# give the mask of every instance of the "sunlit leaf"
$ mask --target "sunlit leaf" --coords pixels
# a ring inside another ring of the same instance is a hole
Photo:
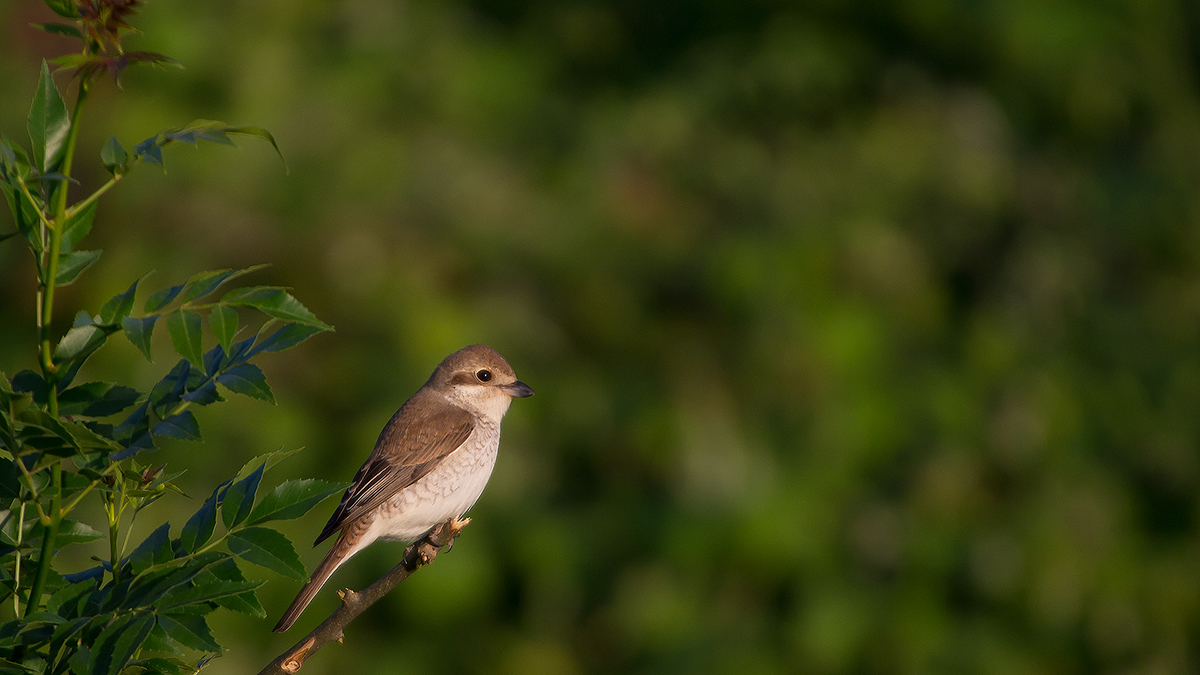
[[[120,322],[132,312],[137,288],[144,276],[133,282],[127,290],[109,299],[102,307],[100,313],[100,322],[108,324],[116,324]]]
[[[351,483],[334,483],[315,479],[288,480],[275,488],[263,498],[250,515],[248,523],[252,525],[275,520],[283,520],[301,517],[321,501],[346,489]]]
[[[97,249],[92,251],[75,251],[60,256],[56,277],[56,286],[68,286],[85,270],[97,261],[103,252]]]
[[[277,531],[262,527],[250,527],[230,533],[228,540],[230,550],[239,557],[293,579],[302,580],[306,578],[305,570],[291,544],[285,536]]]
[[[202,318],[198,313],[190,310],[179,309],[168,315],[167,320],[168,329],[175,350],[182,356],[198,366],[203,366],[202,337]]]
[[[64,151],[63,145],[70,129],[70,122],[65,103],[52,77],[47,63],[43,61],[39,82],[27,122],[28,129],[37,166],[45,173],[51,171],[61,159]]]
[[[222,305],[218,305],[213,307],[209,317],[209,324],[211,328],[224,350],[228,351],[237,332],[238,324],[238,314],[233,308]]]
[[[314,314],[283,289],[269,286],[257,286],[232,290],[223,297],[222,302],[226,304],[252,307],[270,316],[281,319],[310,326],[324,330],[332,330],[332,327],[316,318]]]
[[[144,305],[144,312],[150,313],[158,311],[172,302],[175,298],[183,289],[183,284],[153,292],[147,299]]]
[[[126,317],[121,320],[121,326],[126,336],[143,354],[147,360],[151,360],[151,340],[154,326],[160,314],[152,314],[152,315],[140,318]]]
[[[128,161],[129,157],[127,152],[114,135],[106,143],[103,147],[100,154],[102,163],[106,169],[112,173],[116,173],[118,169],[123,170]]]
[[[270,387],[266,384],[265,376],[259,367],[253,364],[246,363],[232,368],[217,376],[216,380],[231,391],[269,402],[274,404],[275,400]]]

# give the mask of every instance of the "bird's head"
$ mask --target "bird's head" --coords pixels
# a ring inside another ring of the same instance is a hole
[[[511,367],[499,353],[484,345],[472,345],[459,350],[450,355],[440,364],[428,382],[448,399],[461,407],[486,418],[499,420],[506,411],[512,399],[531,396],[535,393],[529,386],[517,379]]]

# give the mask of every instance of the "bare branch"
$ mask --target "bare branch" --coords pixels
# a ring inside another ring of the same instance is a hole
[[[460,520],[453,519],[441,523],[422,539],[407,547],[401,562],[388,573],[363,591],[358,592],[348,589],[341,591],[342,605],[316,628],[262,670],[258,675],[292,675],[300,670],[307,659],[329,643],[335,641],[342,642],[344,635],[343,629],[356,617],[406,579],[419,568],[432,562],[443,547],[450,546],[471,519]]]

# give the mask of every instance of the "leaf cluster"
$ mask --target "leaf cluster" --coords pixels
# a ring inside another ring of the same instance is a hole
[[[156,449],[163,439],[201,441],[200,426],[192,408],[222,402],[227,391],[274,403],[274,395],[257,361],[261,356],[293,348],[317,333],[332,330],[284,288],[263,285],[236,287],[234,283],[263,266],[205,271],[175,285],[149,290],[144,274],[94,312],[78,311],[70,328],[56,339],[52,333],[55,289],[77,282],[101,258],[101,251],[79,248],[93,228],[99,199],[143,161],[163,167],[163,148],[175,142],[231,144],[230,135],[253,135],[276,145],[269,131],[205,120],[163,130],[126,149],[115,137],[104,145],[99,158],[111,177],[90,195],[68,204],[79,114],[95,76],[106,70],[117,75],[127,62],[167,60],[150,52],[125,52],[120,42],[138,0],[46,0],[53,10],[75,24],[45,24],[38,28],[81,39],[81,52],[53,61],[74,69],[79,88],[71,113],[45,61],[28,117],[29,148],[0,135],[0,184],[16,229],[0,238],[21,237],[32,254],[36,276],[39,363],[10,377],[0,372],[0,608],[11,608],[11,619],[0,625],[0,673],[189,673],[223,650],[210,632],[206,616],[221,607],[262,617],[265,613],[238,564],[246,561],[298,579],[305,572],[290,542],[269,523],[298,517],[345,486],[318,480],[290,480],[270,490],[261,487],[266,470],[289,452],[254,459],[237,475],[216,488],[174,537],[169,523],[160,523],[146,539],[129,547],[133,522],[151,503],[180,490],[164,465],[143,465],[141,454]],[[79,377],[90,358],[119,333],[151,360],[154,330],[165,330],[179,359],[148,391],[119,382],[89,381]],[[64,547],[107,538],[109,555],[82,572],[55,569],[55,555]],[[99,500],[106,520],[100,528],[70,517],[88,497]],[[194,667],[185,659],[194,651],[207,655]]]
[[[52,592],[44,610],[0,625],[0,671],[53,673],[82,672],[111,674],[136,665],[140,672],[177,673],[193,671],[183,659],[190,651],[216,655],[224,651],[213,637],[205,616],[222,608],[261,617],[266,615],[254,592],[264,582],[247,580],[237,564],[244,560],[292,578],[303,578],[304,570],[289,540],[264,524],[297,517],[347,486],[313,479],[285,481],[263,495],[260,487],[267,468],[292,452],[278,452],[251,460],[236,477],[218,486],[173,538],[169,522],[159,526],[127,555],[79,572],[55,577],[48,588]],[[60,530],[55,547],[98,539],[104,535],[78,522]],[[135,477],[149,494],[161,494],[166,481],[159,470],[149,469]],[[1,489],[6,494],[22,493],[26,487],[6,459]],[[17,587],[9,567],[0,568],[0,603],[12,597]],[[0,537],[12,549],[12,518],[6,517]],[[40,534],[34,529],[22,541],[24,547],[35,547]],[[12,656],[19,649],[23,654],[20,664]],[[112,493],[113,486],[99,488]]]

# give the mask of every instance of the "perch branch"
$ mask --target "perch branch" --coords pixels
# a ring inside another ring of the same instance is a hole
[[[401,562],[383,577],[361,592],[347,589],[341,592],[342,604],[337,610],[311,632],[260,671],[259,675],[293,675],[301,669],[307,659],[329,643],[335,641],[341,642],[344,636],[343,629],[356,617],[406,579],[419,568],[432,562],[443,547],[450,545],[470,521],[470,518],[461,520],[449,520],[440,524],[424,537],[407,548]]]

